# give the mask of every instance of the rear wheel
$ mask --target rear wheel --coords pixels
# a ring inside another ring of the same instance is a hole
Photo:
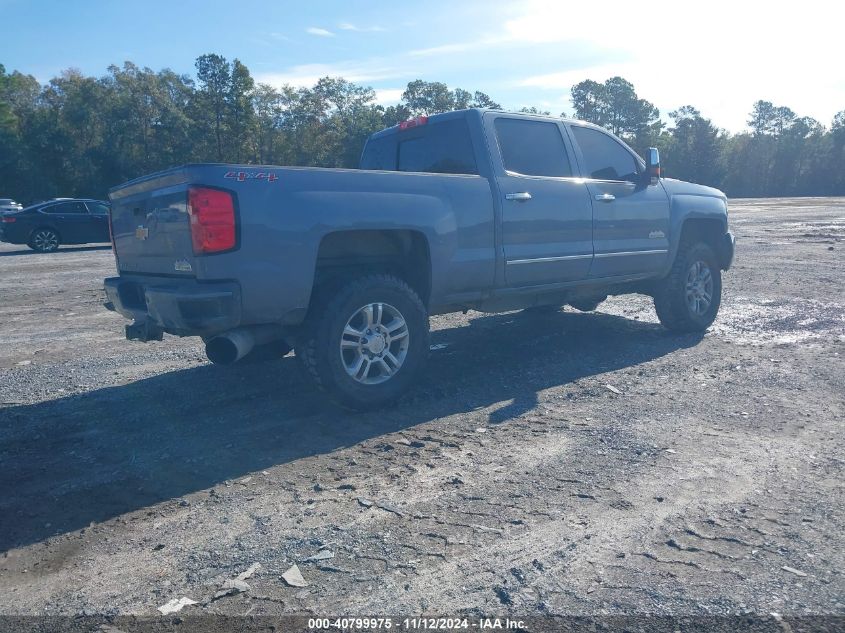
[[[662,282],[654,296],[654,302],[659,321],[668,329],[681,332],[705,331],[716,318],[721,303],[721,272],[717,258],[712,248],[704,242],[686,242],[681,244],[673,266],[669,274]]]
[[[60,243],[59,236],[53,229],[45,228],[38,228],[32,235],[28,244],[29,247],[39,252],[52,252],[58,249]]]
[[[319,387],[341,406],[358,410],[368,409],[388,404],[409,388],[428,355],[429,324],[426,309],[417,294],[403,281],[390,275],[374,274],[347,283],[329,296],[318,299],[297,341],[296,354]]]

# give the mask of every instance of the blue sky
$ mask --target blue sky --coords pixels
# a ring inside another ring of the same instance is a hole
[[[0,0],[3,34],[0,44],[0,63],[45,81],[67,67],[77,67],[87,74],[102,75],[109,64],[130,60],[142,66],[193,73],[193,60],[202,53],[214,52],[243,61],[258,81],[274,84],[312,85],[320,76],[339,75],[374,88],[382,104],[396,103],[406,82],[417,78],[444,81],[450,86],[484,91],[508,108],[536,105],[555,114],[570,112],[569,87],[583,79],[603,80],[618,73],[633,82],[639,94],[657,105],[663,114],[684,104],[693,104],[718,125],[733,131],[742,130],[754,100],[762,97],[828,124],[836,112],[845,109],[845,45],[839,32],[845,16],[841,3],[807,0],[803,2],[747,2],[719,0],[668,3],[607,0],[598,5],[540,0],[494,2],[429,0],[415,3],[334,1],[288,2],[146,0],[142,2]]]

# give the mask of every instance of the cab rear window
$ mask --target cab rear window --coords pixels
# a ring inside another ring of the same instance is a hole
[[[368,142],[361,160],[361,168],[397,171],[454,174],[479,174],[466,119],[453,119],[446,121],[426,124],[409,130],[381,137]]]

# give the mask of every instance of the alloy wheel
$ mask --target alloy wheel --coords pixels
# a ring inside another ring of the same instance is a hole
[[[405,362],[409,345],[409,330],[405,319],[398,309],[386,303],[370,303],[356,310],[347,321],[340,342],[340,352],[343,365],[348,375],[358,382],[367,385],[383,383],[396,374]]]
[[[44,252],[55,250],[58,246],[58,237],[55,232],[45,229],[37,231],[33,238],[33,244],[37,250]]]
[[[685,297],[690,311],[699,316],[704,315],[709,309],[713,299],[714,282],[712,273],[706,262],[700,260],[693,263],[688,269],[686,278]]]

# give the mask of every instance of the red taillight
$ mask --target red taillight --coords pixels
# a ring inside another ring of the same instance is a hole
[[[12,223],[16,222],[16,218],[14,217],[3,217],[2,220],[3,223]]]
[[[194,254],[202,254],[226,251],[234,248],[236,244],[236,233],[234,201],[230,192],[200,187],[191,187],[188,193],[188,208]]]
[[[428,122],[428,116],[419,116],[409,120],[404,121],[399,124],[399,130],[405,130],[413,128],[424,125]]]

